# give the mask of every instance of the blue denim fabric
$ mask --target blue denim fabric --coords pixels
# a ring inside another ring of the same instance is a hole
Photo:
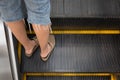
[[[1,19],[5,22],[15,21],[20,20],[24,18],[27,18],[28,22],[31,23],[36,24],[40,24],[44,25],[51,24],[50,15],[50,0],[0,0],[0,11]]]

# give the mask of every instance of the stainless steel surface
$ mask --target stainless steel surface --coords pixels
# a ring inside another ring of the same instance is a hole
[[[7,79],[12,80],[19,80],[18,69],[16,61],[15,52],[14,53],[13,39],[12,34],[10,30],[11,29],[6,28],[3,23],[4,22],[0,21],[0,80],[9,80]]]
[[[7,45],[6,40],[5,29],[3,24],[0,20],[0,80],[9,80],[7,79],[12,80],[13,80],[12,76],[12,72],[11,71],[9,58]]]
[[[18,68],[16,59],[15,54],[13,42],[13,37],[11,32],[9,28],[7,28],[6,31],[6,37],[8,45],[8,50],[10,55],[8,56],[10,56],[11,66],[12,72],[13,80],[20,80],[20,76],[19,78],[20,75],[18,75]]]

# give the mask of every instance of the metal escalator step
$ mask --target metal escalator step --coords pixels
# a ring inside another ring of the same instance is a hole
[[[91,29],[93,30],[100,29],[98,30],[105,29],[109,29],[107,30],[111,29],[109,30],[114,29],[120,29],[119,25],[120,27],[119,21],[120,23],[120,19],[112,18],[54,18],[50,19],[52,20],[52,26],[53,30],[57,30],[55,29],[60,30],[82,30],[80,29],[86,30],[84,29],[91,30]]]
[[[43,62],[40,58],[40,51],[38,48],[32,57],[31,58],[27,58],[24,53],[24,49],[22,49],[22,57],[21,68],[21,72],[109,72],[120,72],[120,44],[120,35],[72,35],[66,34],[68,35],[63,34],[65,35],[55,35],[56,39],[56,46],[50,57],[50,58],[47,62]]]
[[[73,0],[75,1],[71,0],[51,0],[51,11],[52,9],[51,14],[51,16],[54,17],[86,17],[84,18],[89,17],[98,17],[102,18],[107,17],[119,17],[120,13],[120,1],[118,0]]]
[[[51,19],[52,23],[52,29],[55,30],[105,30],[103,29],[107,30],[105,29],[110,30],[119,30],[120,29],[120,25],[119,22],[120,24],[120,19],[118,18],[53,18]],[[26,22],[27,27],[28,25],[26,20]],[[28,30],[28,27],[27,28]]]
[[[36,76],[32,77],[34,76],[30,77],[27,77],[27,80],[111,80],[111,77],[109,76],[103,76],[105,77],[101,76],[103,77],[99,76],[90,76],[76,77],[66,77],[68,76],[64,77],[56,77],[58,76],[54,77],[49,77],[45,76],[44,78],[44,76],[38,77],[34,77]]]

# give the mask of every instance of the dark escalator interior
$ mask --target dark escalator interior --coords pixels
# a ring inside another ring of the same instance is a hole
[[[20,65],[20,69],[23,76],[22,75],[23,80],[120,80],[120,27],[120,18],[119,20],[120,12],[120,7],[119,0],[75,0],[73,3],[73,0],[51,0],[52,4],[52,13],[51,17],[52,23],[53,33],[50,33],[55,35],[56,43],[55,49],[52,52],[52,54],[47,62],[43,62],[40,58],[40,51],[39,47],[31,58],[27,58],[24,53],[24,49],[15,39],[14,41],[14,45],[19,49],[15,50],[18,55]],[[27,29],[28,35],[31,39],[34,35],[35,37],[34,31],[30,32],[29,31],[28,26],[27,24]],[[74,5],[77,4],[79,5]]]

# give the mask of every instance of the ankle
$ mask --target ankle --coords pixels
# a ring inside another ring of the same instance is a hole
[[[25,50],[30,50],[31,48],[35,43],[33,40],[27,40],[29,41],[25,43],[27,44],[24,45]]]
[[[49,49],[49,45],[47,43],[47,46],[41,49],[41,54],[43,54],[47,53],[47,52]]]

